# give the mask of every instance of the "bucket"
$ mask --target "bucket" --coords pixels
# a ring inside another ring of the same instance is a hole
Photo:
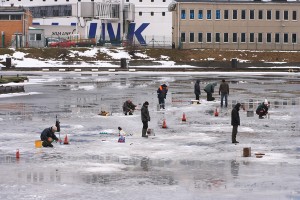
[[[40,140],[36,140],[35,143],[35,147],[37,148],[41,148],[42,146],[42,141]]]
[[[243,149],[243,157],[251,157],[251,147],[247,147]]]

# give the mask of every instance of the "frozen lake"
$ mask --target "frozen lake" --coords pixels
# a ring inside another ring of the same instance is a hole
[[[46,72],[1,72],[2,75],[27,75],[30,82],[22,83],[25,87],[25,93],[0,95],[0,199],[114,199],[158,200],[170,198],[174,200],[217,199],[300,199],[300,108],[300,73],[234,73],[218,72],[212,73],[114,72],[108,73]],[[55,134],[63,139],[67,134],[71,145],[62,145],[54,142],[54,148],[35,148],[34,141],[39,139],[42,130],[55,124],[56,115],[61,123],[61,132]],[[122,109],[123,102],[130,98],[140,109],[143,102],[148,101],[151,120],[148,127],[155,132],[147,139],[141,137],[142,126],[140,110],[136,110],[132,116],[124,116]],[[246,110],[240,110],[241,125],[237,137],[239,144],[235,145],[231,143],[231,109],[237,102],[244,103]],[[259,119],[256,114],[252,117],[247,116],[247,111],[252,111],[267,98],[271,103],[269,119]],[[223,78],[230,84],[229,108],[220,108],[219,84]],[[158,102],[156,92],[161,83],[166,83],[169,87],[165,111],[157,111]],[[203,89],[208,82],[218,82],[214,95],[216,102],[207,102]],[[201,105],[191,105],[191,100],[195,98],[193,89],[196,78],[201,80]],[[133,136],[126,136],[126,143],[118,143],[118,125]],[[243,150],[247,147],[251,147],[251,157],[243,157]],[[109,111],[112,116],[102,116],[98,115],[101,110]],[[254,153],[264,153],[263,158],[257,158]],[[220,116],[214,117],[214,111],[217,107]],[[20,160],[15,157],[17,148],[20,152]],[[167,129],[162,128],[163,119],[167,122]],[[184,112],[188,121],[181,121]]]

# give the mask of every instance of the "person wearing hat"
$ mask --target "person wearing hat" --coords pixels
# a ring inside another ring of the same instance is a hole
[[[168,90],[168,88],[166,84],[163,84],[158,88],[157,93],[158,99],[160,107],[160,109],[165,109],[165,101]]]
[[[236,138],[238,131],[238,126],[240,125],[240,121],[239,112],[241,106],[243,106],[239,103],[237,103],[232,110],[231,115],[231,125],[233,126],[232,133],[232,143],[239,143],[236,139]]]
[[[196,97],[196,101],[197,100],[199,101],[196,103],[200,104],[199,99],[200,94],[201,96],[200,84],[200,80],[196,80],[196,82],[194,86],[194,93]]]
[[[148,108],[149,104],[147,101],[145,102],[144,102],[142,107],[141,110],[141,118],[143,125],[142,133],[142,137],[148,137],[147,133],[148,125],[148,121],[150,121],[150,117]]]
[[[207,84],[205,88],[204,89],[204,90],[207,94],[207,101],[214,101],[215,99],[216,98],[212,97],[212,93],[214,93],[214,87],[218,85],[217,84],[216,82],[212,83]]]
[[[267,99],[265,99],[265,101],[258,106],[256,110],[256,114],[259,115],[259,119],[264,119],[263,115],[264,116],[266,116],[268,113],[269,103]]]
[[[131,100],[128,100],[124,102],[123,107],[123,111],[125,115],[130,114],[128,115],[133,115],[133,113],[135,109],[136,105],[133,104]]]
[[[55,141],[59,141],[59,140],[54,133],[57,131],[57,127],[56,126],[52,126],[52,127],[47,128],[43,130],[40,137],[42,141],[42,146],[45,147],[53,147],[52,142]]]

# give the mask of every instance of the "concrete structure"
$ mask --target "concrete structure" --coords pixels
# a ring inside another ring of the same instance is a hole
[[[33,25],[32,24],[32,17],[30,12],[29,9],[28,9],[21,7],[16,7],[12,6],[10,7],[0,7],[0,27],[1,37],[0,46],[3,47],[20,47],[27,46],[28,44],[27,38],[29,26]]]
[[[200,48],[229,49],[269,50],[300,50],[299,40],[300,32],[300,22],[299,18],[300,14],[300,2],[296,1],[217,1],[183,0],[178,0],[169,7],[169,10],[173,12],[172,27],[172,41],[175,48],[181,48],[185,49]]]
[[[28,33],[28,47],[41,48],[45,46],[45,39],[44,30],[42,29],[38,29],[30,27]]]

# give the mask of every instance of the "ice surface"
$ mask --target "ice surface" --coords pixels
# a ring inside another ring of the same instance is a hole
[[[300,199],[300,177],[299,102],[299,73],[221,73],[215,72],[198,73],[128,72],[100,73],[0,72],[5,75],[18,73],[29,77],[29,82],[24,83],[25,93],[0,95],[0,199],[117,199],[158,200],[165,199],[184,200],[207,199]],[[61,123],[61,132],[55,134],[63,140],[67,134],[70,145],[54,144],[54,148],[35,148],[34,141],[39,139],[42,130],[55,124],[56,115]],[[230,122],[231,108],[238,102],[244,103],[246,110],[240,110],[241,123],[237,137],[239,145],[231,144],[231,127]],[[150,103],[149,109],[151,118],[149,126],[154,132],[146,139],[141,137],[142,123],[139,109],[146,100]],[[269,118],[259,120],[256,114],[252,117],[247,117],[247,111],[254,110],[265,98],[271,102]],[[230,84],[229,108],[220,108],[219,84],[221,79],[226,79]],[[156,91],[161,83],[168,83],[169,89],[166,101],[166,111],[157,110],[158,103]],[[218,82],[215,94],[216,102],[207,102],[203,89],[208,82]],[[139,107],[132,116],[124,116],[122,112],[122,103],[129,98]],[[193,92],[194,80],[201,79],[201,105],[191,105],[191,100],[195,98]],[[134,136],[126,136],[126,143],[118,143],[118,126],[122,127],[125,132]],[[244,147],[251,147],[252,157],[243,157]],[[98,115],[101,110],[108,111],[111,116],[102,116]],[[20,152],[20,159],[16,159],[15,153],[18,148]],[[255,153],[264,153],[263,158],[256,158]],[[217,107],[220,116],[215,117],[214,112]],[[167,128],[162,128],[163,120],[166,120]],[[184,112],[188,121],[181,121]]]

